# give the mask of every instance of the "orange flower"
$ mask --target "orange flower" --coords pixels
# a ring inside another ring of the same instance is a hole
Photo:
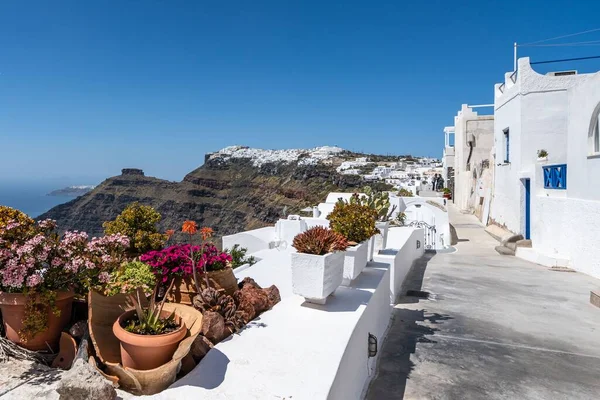
[[[211,237],[212,237],[213,233],[213,232],[212,228],[208,227],[204,227],[200,230],[201,232],[202,240],[206,240]]]
[[[165,233],[169,238],[173,236],[175,232],[173,229],[168,229],[170,230],[166,230]]]
[[[197,231],[197,226],[196,222],[189,220],[185,220],[182,227],[182,232],[187,233],[191,235],[195,234]]]

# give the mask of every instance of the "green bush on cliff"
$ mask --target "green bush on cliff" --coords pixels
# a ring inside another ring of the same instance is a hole
[[[161,219],[161,214],[156,211],[153,207],[142,205],[137,202],[128,205],[122,213],[113,221],[107,221],[103,225],[106,236],[119,233],[127,236],[130,240],[129,254],[134,257],[149,251],[162,249],[169,236],[159,233],[156,225]]]

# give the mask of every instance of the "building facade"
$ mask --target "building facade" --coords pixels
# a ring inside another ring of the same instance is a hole
[[[527,57],[518,61],[518,72],[506,73],[504,83],[495,85],[494,132],[495,170],[492,203],[490,209],[490,221],[515,233],[520,233],[532,240],[533,252],[550,259],[567,260],[571,268],[600,278],[600,250],[596,234],[600,232],[600,187],[594,183],[600,171],[600,145],[598,115],[600,111],[600,73],[592,74],[561,73],[542,75],[533,70]]]

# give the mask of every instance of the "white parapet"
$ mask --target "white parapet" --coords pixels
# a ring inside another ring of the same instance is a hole
[[[417,248],[417,241],[423,242],[423,229],[390,228],[387,246],[395,250],[383,250],[376,257],[377,262],[371,262],[348,287],[340,286],[324,305],[310,304],[302,297],[293,294],[291,259],[293,248],[275,248],[256,252],[259,262],[236,273],[237,278],[251,277],[264,288],[274,284],[280,289],[281,301],[273,309],[264,313],[241,332],[218,344],[209,352],[195,369],[161,393],[149,398],[162,399],[273,399],[282,398],[319,400],[323,399],[360,399],[375,370],[377,357],[370,358],[367,351],[369,333],[374,335],[382,346],[391,315],[390,290],[396,290],[415,259],[422,255],[422,246]]]

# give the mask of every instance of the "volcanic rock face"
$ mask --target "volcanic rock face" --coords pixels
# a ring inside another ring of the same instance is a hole
[[[365,184],[359,176],[341,175],[334,169],[346,158],[360,156],[334,148],[320,148],[310,151],[279,154],[268,151],[259,154],[259,163],[256,153],[240,147],[207,155],[204,165],[188,174],[181,182],[173,182],[145,176],[142,170],[124,169],[121,175],[107,179],[90,192],[67,203],[55,207],[39,217],[56,219],[61,230],[79,230],[88,232],[92,236],[103,235],[102,223],[114,219],[131,202],[138,201],[143,204],[153,206],[163,217],[159,225],[160,230],[173,229],[178,230],[184,220],[194,220],[201,226],[210,226],[220,236],[273,224],[282,214],[284,207],[291,213],[297,213],[301,208],[319,203],[332,191],[350,191]]]

